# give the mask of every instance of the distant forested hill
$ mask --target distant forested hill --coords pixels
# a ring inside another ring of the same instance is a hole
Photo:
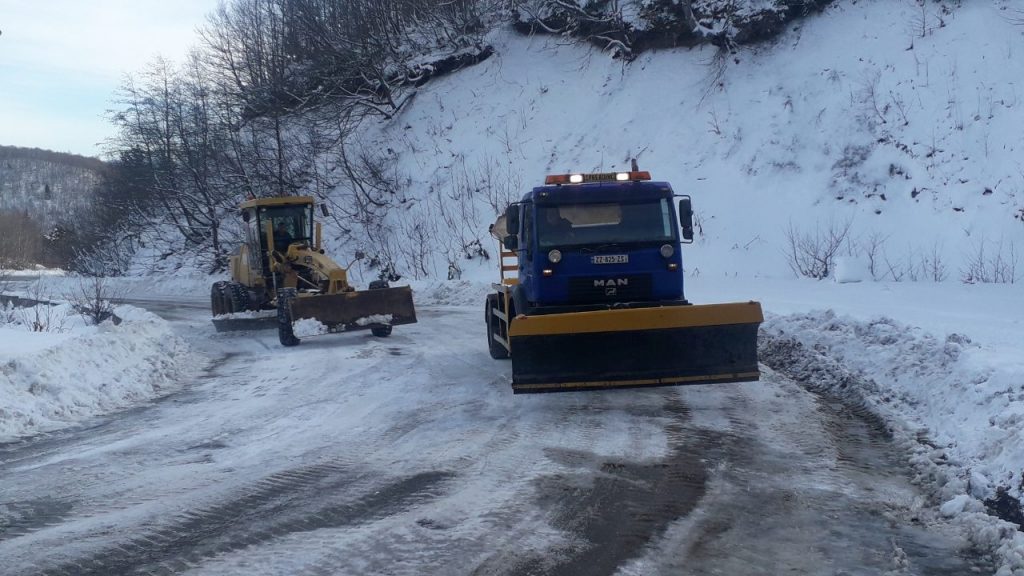
[[[38,149],[0,146],[0,267],[22,267],[38,264],[65,267],[80,247],[81,231],[95,219],[94,205],[107,168],[106,164],[98,159]]]
[[[75,218],[91,207],[105,164],[98,159],[45,150],[5,146],[0,146],[0,212],[26,213],[45,230],[49,230],[62,223],[74,222]]]

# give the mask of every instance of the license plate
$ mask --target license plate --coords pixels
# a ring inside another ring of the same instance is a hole
[[[609,264],[628,263],[628,255],[596,255],[591,257],[591,264]]]

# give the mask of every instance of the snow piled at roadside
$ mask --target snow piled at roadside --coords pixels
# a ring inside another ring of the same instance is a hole
[[[134,298],[148,300],[173,300],[190,299],[206,301],[209,297],[211,285],[216,281],[230,279],[225,275],[212,275],[191,271],[180,271],[173,274],[153,274],[142,276],[109,277],[104,279],[108,291],[116,298]],[[46,276],[29,285],[8,287],[7,293],[27,295],[37,293],[57,298],[78,292],[83,285],[88,285],[91,279],[75,274],[59,276]]]
[[[413,290],[415,304],[419,306],[479,306],[482,311],[486,296],[494,291],[490,283],[497,281],[498,275],[497,264],[492,267],[487,267],[480,271],[482,277],[494,276],[494,280],[455,280],[445,281],[415,280],[408,283]]]
[[[759,351],[763,363],[821,392],[865,408],[885,421],[897,441],[910,452],[917,483],[930,492],[939,514],[960,521],[978,546],[994,550],[1002,565],[997,576],[1024,575],[1024,536],[1015,525],[986,514],[986,507],[1009,506],[1002,512],[1019,513],[1019,506],[1006,496],[1020,500],[1024,486],[1024,370],[1013,358],[1003,362],[962,334],[951,334],[941,339],[883,316],[867,322],[838,316],[830,310],[767,318],[763,326]]]
[[[59,269],[54,269],[37,266],[32,268],[12,270],[8,269],[0,271],[4,275],[12,278],[46,276],[64,276],[66,271]]]
[[[54,341],[50,346],[5,360],[0,367],[0,443],[45,431],[61,428],[93,416],[114,411],[167,394],[198,371],[204,363],[181,338],[175,335],[169,324],[154,314],[129,306],[120,306],[115,312],[123,321],[118,325],[108,322],[98,327],[63,334],[35,333],[36,338],[52,337]],[[4,330],[2,345],[28,334],[17,330]]]

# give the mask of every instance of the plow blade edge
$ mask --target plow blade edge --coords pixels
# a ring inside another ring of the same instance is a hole
[[[757,330],[764,317],[758,302],[623,309],[515,317],[510,330],[514,393],[528,393],[596,389],[753,381],[759,378],[757,351]]]
[[[261,315],[254,315],[250,317],[214,317],[212,321],[215,327],[216,332],[250,331],[274,329],[279,324],[275,313],[271,311]]]
[[[375,289],[342,293],[330,295],[300,296],[291,302],[292,320],[313,319],[333,329],[353,330],[383,325],[403,325],[417,322],[412,296],[411,287],[402,287]]]

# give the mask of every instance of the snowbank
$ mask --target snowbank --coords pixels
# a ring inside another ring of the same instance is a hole
[[[53,269],[42,267],[33,267],[35,268],[21,269],[7,269],[0,271],[0,275],[12,278],[49,276],[54,277],[66,275],[66,271],[59,269]]]
[[[207,301],[210,293],[210,287],[215,281],[228,279],[223,275],[179,272],[174,274],[156,274],[141,276],[112,277],[103,279],[108,292],[116,298],[155,300],[179,299],[200,300]],[[10,287],[7,292],[24,294],[39,293],[56,298],[77,293],[83,284],[88,285],[91,279],[72,274],[64,276],[47,276],[30,285]]]
[[[121,409],[168,393],[197,372],[204,362],[172,330],[169,324],[155,315],[133,307],[117,307],[116,315],[123,320],[118,326],[109,321],[97,327],[85,326],[77,316],[66,314],[64,332],[31,332],[22,324],[15,322],[4,324],[0,332],[0,442],[66,426],[92,416]],[[53,307],[53,311],[61,311],[64,306]]]
[[[496,264],[493,270],[493,279],[488,281],[483,279],[442,281],[431,281],[425,280],[413,281],[409,283],[413,290],[415,304],[419,306],[427,305],[466,306],[479,306],[482,311],[487,294],[492,292],[491,282],[496,282],[498,278]],[[491,268],[482,271],[481,277],[486,277]]]
[[[999,358],[1000,351],[976,345],[969,337],[952,332],[943,339],[883,316],[867,322],[838,316],[830,310],[767,318],[759,347],[762,363],[855,407],[862,407],[882,418],[897,439],[911,454],[910,461],[917,474],[915,480],[930,492],[940,514],[961,521],[977,545],[996,550],[1003,564],[998,574],[1024,574],[1024,538],[1017,526],[984,513],[987,508],[1009,518],[1020,514],[1019,502],[1024,493],[1024,368],[1015,357]]]

